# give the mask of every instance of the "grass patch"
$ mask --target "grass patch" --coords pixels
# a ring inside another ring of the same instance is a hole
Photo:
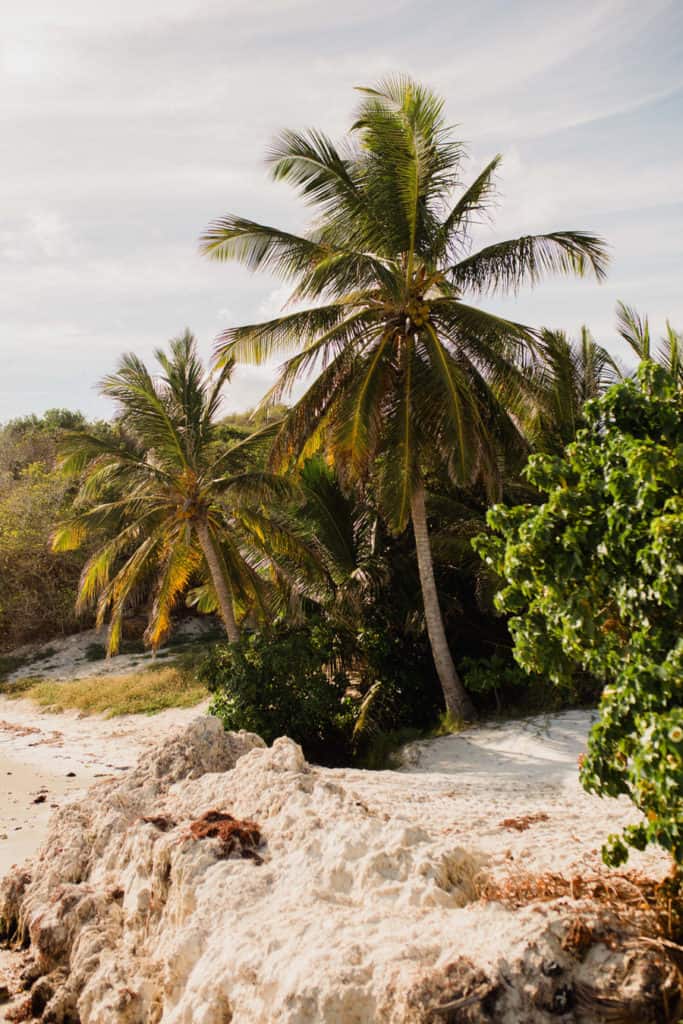
[[[32,684],[16,695],[29,698],[41,707],[54,711],[76,709],[86,714],[103,714],[108,717],[130,714],[153,714],[172,707],[191,707],[209,696],[206,686],[198,682],[191,668],[183,665],[146,669],[139,672],[125,674],[93,677],[64,682],[48,680],[28,680]]]
[[[0,682],[0,694],[10,699],[18,699],[24,697],[30,689],[43,682],[44,677],[39,675],[20,677],[10,681],[4,681]]]
[[[425,738],[436,738],[456,734],[462,732],[465,727],[465,722],[448,711],[440,713],[437,725],[427,733]]]

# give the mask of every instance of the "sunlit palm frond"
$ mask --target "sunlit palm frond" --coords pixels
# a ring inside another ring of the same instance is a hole
[[[155,651],[171,632],[171,613],[180,595],[186,592],[190,582],[200,565],[201,557],[196,545],[192,543],[191,531],[186,528],[177,535],[170,538],[171,542],[161,558],[161,568],[157,579],[153,603],[145,635],[146,642]]]
[[[619,301],[616,308],[617,318],[617,329],[621,337],[625,340],[640,359],[649,359],[651,354],[651,340],[648,317],[642,318],[634,308]]]
[[[325,430],[339,397],[353,378],[354,364],[353,353],[342,351],[320,374],[303,395],[290,409],[285,419],[279,426],[273,445],[271,456],[271,465],[277,472],[309,457],[322,445]]]
[[[584,276],[591,272],[599,281],[605,278],[608,262],[604,242],[598,237],[581,231],[565,231],[542,235],[530,235],[490,245],[449,267],[449,277],[454,284],[463,290],[479,293],[502,292],[518,292],[523,285],[535,285],[545,276],[552,274]]]

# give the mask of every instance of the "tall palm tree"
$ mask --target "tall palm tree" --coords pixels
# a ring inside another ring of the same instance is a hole
[[[201,240],[202,252],[215,260],[239,260],[253,269],[268,270],[295,284],[291,300],[308,306],[263,323],[229,329],[219,339],[218,356],[259,363],[280,353],[291,353],[266,401],[276,402],[287,395],[295,381],[317,369],[317,377],[283,422],[275,443],[273,459],[284,462],[307,456],[324,442],[347,480],[377,471],[382,505],[392,528],[399,532],[412,520],[428,631],[448,710],[465,717],[472,712],[448,648],[434,577],[426,510],[424,476],[426,463],[440,458],[454,480],[464,482],[481,475],[495,482],[503,449],[521,443],[511,411],[521,411],[528,385],[523,365],[531,335],[525,328],[465,302],[465,295],[514,290],[551,272],[605,275],[606,255],[600,238],[576,230],[521,237],[469,252],[469,229],[487,212],[494,197],[494,176],[501,158],[496,156],[467,188],[460,187],[464,149],[444,120],[442,100],[404,76],[367,90],[348,140],[339,148],[321,131],[285,132],[276,140],[269,157],[273,178],[290,182],[317,212],[313,228],[300,235],[229,214],[211,223]]]
[[[641,317],[635,309],[621,302],[617,302],[617,328],[620,335],[629,345],[641,361],[652,359],[665,368],[679,387],[683,387],[683,335],[675,331],[667,319],[666,324],[666,335],[660,339],[657,349],[653,352],[648,316]]]
[[[102,380],[100,391],[116,402],[118,435],[97,436],[84,432],[73,432],[63,444],[60,461],[66,472],[82,474],[75,515],[58,526],[53,537],[54,550],[74,549],[99,530],[106,538],[83,567],[77,605],[82,608],[96,601],[98,626],[110,617],[108,644],[110,654],[119,649],[123,613],[139,590],[152,584],[154,597],[145,639],[156,649],[169,632],[171,611],[177,599],[199,574],[208,577],[230,642],[240,637],[235,608],[252,606],[260,600],[259,578],[242,553],[245,539],[253,543],[259,504],[265,495],[282,494],[286,481],[254,468],[252,439],[227,447],[217,444],[217,417],[223,387],[230,378],[233,362],[227,361],[213,379],[205,374],[192,336],[188,331],[170,343],[170,356],[160,349],[155,353],[161,372],[156,378],[134,354],[124,355],[116,372]]]
[[[587,401],[597,397],[624,375],[620,366],[604,347],[597,343],[587,327],[583,326],[578,340],[571,339],[562,331],[542,330],[537,350],[538,362],[536,369],[538,384],[538,401],[530,410],[530,416],[525,423],[525,433],[535,448],[558,453],[573,440],[583,421],[583,407]]]

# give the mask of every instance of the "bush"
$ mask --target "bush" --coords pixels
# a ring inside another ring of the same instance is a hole
[[[385,732],[407,729],[428,729],[435,724],[442,709],[442,694],[427,643],[417,638],[391,629],[389,625],[380,621],[357,632],[348,644],[359,673],[361,696],[366,697],[371,689],[375,690],[376,696],[373,702],[372,720],[374,729]]]
[[[86,647],[84,653],[84,659],[90,662],[106,659],[106,648],[102,643],[96,642],[91,642]]]
[[[527,477],[546,497],[542,506],[494,507],[487,518],[497,537],[480,537],[475,545],[505,582],[497,598],[498,609],[513,615],[509,624],[519,664],[529,672],[545,673],[557,683],[566,683],[578,666],[605,685],[581,774],[583,786],[602,795],[627,794],[644,815],[641,823],[610,839],[602,855],[613,866],[626,861],[629,845],[640,849],[657,842],[683,863],[683,537],[683,397],[663,370],[647,362],[634,380],[614,386],[603,397],[586,405],[586,427],[562,457],[532,456]]]
[[[343,671],[329,668],[335,661],[335,637],[322,625],[303,627],[281,627],[270,632],[243,636],[239,643],[231,645],[216,645],[200,668],[199,676],[215,694],[210,710],[221,719],[227,731],[244,729],[257,733],[268,743],[285,734],[300,743],[307,758],[327,764],[335,764],[348,759],[348,745],[350,712],[343,702],[349,679]]]
[[[463,658],[458,666],[466,689],[486,701],[487,697],[493,696],[496,712],[506,711],[527,714],[558,711],[563,708],[580,706],[594,703],[600,695],[601,687],[588,674],[578,671],[572,673],[558,685],[549,680],[547,675],[528,672],[515,661],[511,652],[506,656],[495,654],[488,658]]]
[[[0,651],[6,651],[32,640],[39,640],[74,631],[79,625],[74,609],[76,588],[80,573],[82,556],[67,554],[55,556],[50,551],[50,535],[57,517],[68,500],[67,486],[57,473],[36,465],[31,467],[0,489],[0,609]]]

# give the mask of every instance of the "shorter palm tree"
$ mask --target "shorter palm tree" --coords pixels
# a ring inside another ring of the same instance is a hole
[[[559,454],[574,438],[583,421],[583,407],[588,400],[599,397],[609,387],[623,377],[623,370],[605,348],[596,342],[587,327],[583,326],[578,340],[570,339],[563,331],[543,330],[537,348],[538,363],[536,369],[536,401],[530,406],[525,425],[525,433],[534,448]]]
[[[622,302],[617,302],[617,328],[621,336],[629,345],[641,361],[652,359],[665,369],[679,387],[683,387],[683,335],[675,331],[667,319],[666,324],[666,334],[660,340],[655,352],[653,349],[648,317],[643,317],[633,308]]]
[[[96,603],[98,627],[109,617],[108,653],[116,653],[120,644],[123,615],[140,594],[152,588],[153,597],[145,639],[155,649],[169,634],[173,605],[198,576],[208,582],[231,643],[239,639],[238,617],[248,611],[264,610],[267,582],[245,554],[257,547],[266,527],[261,508],[264,498],[285,493],[287,482],[255,468],[255,453],[264,437],[258,435],[227,447],[217,444],[217,418],[223,386],[230,380],[233,365],[229,360],[213,378],[204,372],[192,334],[187,332],[170,343],[170,355],[159,349],[155,354],[162,372],[155,378],[135,354],[124,355],[116,372],[102,380],[100,391],[117,405],[116,433],[102,437],[85,432],[72,432],[62,446],[60,462],[66,472],[82,474],[73,516],[58,526],[53,536],[53,550],[61,551],[78,548],[85,539],[101,532],[105,538],[82,570],[77,603],[79,610]]]

